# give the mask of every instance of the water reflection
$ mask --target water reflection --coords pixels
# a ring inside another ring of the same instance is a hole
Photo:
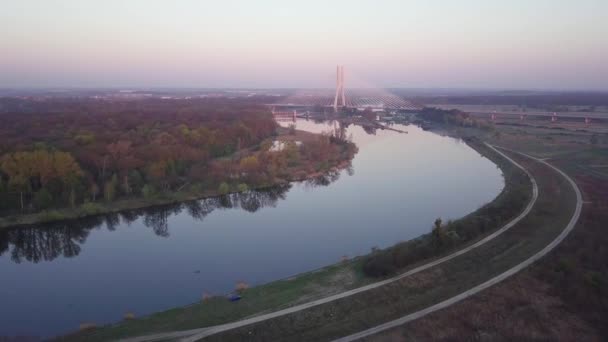
[[[168,221],[169,217],[185,212],[196,220],[201,221],[216,209],[240,209],[253,213],[264,207],[275,207],[280,200],[284,200],[292,184],[284,184],[260,190],[250,191],[186,202],[114,213],[74,220],[0,230],[0,256],[9,252],[14,263],[20,263],[24,260],[35,263],[43,261],[51,261],[60,256],[68,258],[76,256],[80,253],[90,232],[95,229],[100,229],[104,224],[109,231],[114,231],[123,223],[129,225],[139,219],[158,236],[167,238],[170,234]],[[308,185],[313,186],[326,185],[337,180],[337,176],[333,173],[307,181]]]
[[[104,220],[101,218],[85,219],[76,226],[69,224],[54,224],[44,228],[32,227],[26,227],[0,231],[0,255],[10,250],[12,260],[18,264],[25,260],[35,263],[52,260],[60,256],[69,257],[77,256],[81,250],[81,245],[85,242],[90,230],[99,225]]]
[[[202,292],[223,293],[233,290],[235,282],[244,280],[253,285],[266,283],[336,262],[344,255],[353,256],[368,252],[371,246],[386,246],[427,233],[429,225],[439,216],[449,219],[463,216],[496,196],[502,188],[502,178],[496,166],[466,146],[415,127],[396,125],[396,129],[407,130],[409,135],[379,129],[372,136],[358,125],[350,124],[345,132],[360,149],[352,162],[357,174],[349,178],[352,169],[338,172],[304,182],[266,190],[88,218],[81,220],[0,231],[0,269],[4,278],[0,293],[0,331],[5,334],[29,333],[50,336],[72,330],[85,320],[101,324],[120,320],[127,310],[142,315],[187,304],[200,299]],[[297,120],[298,128],[315,133],[335,131],[339,123],[318,125],[311,121]]]
[[[0,230],[0,256],[9,252],[14,263],[20,263],[25,260],[34,263],[53,260],[60,256],[68,258],[78,256],[88,236],[92,230],[101,229],[104,225],[108,231],[114,231],[122,224],[130,225],[140,219],[144,226],[148,227],[159,237],[170,237],[169,218],[184,212],[196,220],[201,221],[216,209],[240,209],[253,213],[264,207],[275,207],[280,200],[284,200],[292,184],[284,184],[260,190],[250,191],[167,205],[158,206],[88,217],[82,219],[48,223],[43,225],[35,225],[10,229]],[[330,171],[323,175],[303,181],[306,188],[311,188],[329,185],[339,179],[341,171]],[[314,119],[314,123],[322,123],[344,135],[351,123],[339,121],[330,121]],[[376,135],[376,127],[362,126],[365,133],[372,135]],[[354,170],[350,163],[346,169],[348,175],[353,176]]]
[[[11,259],[16,263],[20,263],[25,260],[34,263],[53,260],[60,256],[70,258],[79,255],[91,230],[100,229],[104,225],[110,231],[114,231],[122,224],[130,225],[141,218],[142,223],[160,237],[169,237],[169,218],[184,212],[196,220],[201,221],[216,209],[240,209],[253,213],[264,207],[275,207],[280,200],[284,200],[292,184],[284,184],[260,190],[256,190],[167,205],[158,206],[83,218],[74,220],[0,230],[0,256],[10,251]],[[307,187],[326,186],[338,180],[340,175],[340,171],[335,171],[304,181]],[[352,175],[352,166],[348,171]]]

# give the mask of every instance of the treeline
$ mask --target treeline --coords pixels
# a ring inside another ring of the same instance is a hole
[[[472,116],[469,114],[456,109],[447,110],[431,107],[425,107],[419,114],[420,117],[429,121],[449,125],[454,125],[468,127],[474,127],[488,130],[493,129],[493,125],[485,120],[481,120]]]
[[[525,173],[475,140],[468,140],[469,144],[478,150],[485,149],[489,158],[502,168],[505,179],[505,187],[499,196],[492,202],[484,206],[473,213],[458,220],[445,222],[439,218],[432,223],[431,232],[416,239],[403,242],[383,250],[373,249],[372,253],[363,261],[363,270],[366,275],[373,277],[380,277],[390,275],[403,268],[425,259],[445,254],[499,227],[518,215],[527,204],[531,196],[531,182]]]
[[[342,159],[351,159],[357,148],[344,137],[343,130],[307,139],[297,146],[295,142],[286,142],[282,150],[273,150],[273,143],[279,128],[267,108],[259,104],[259,100],[241,98],[234,99],[161,100],[157,99],[138,100],[52,99],[23,105],[23,111],[0,115],[4,123],[0,129],[0,214],[9,215],[47,210],[48,217],[43,220],[59,219],[61,215],[48,210],[66,207],[83,209],[79,216],[107,211],[108,205],[119,199],[144,199],[157,204],[159,196],[178,201],[173,195],[177,192],[188,193],[190,198],[200,195],[221,194],[274,184],[278,181],[302,178],[305,174],[328,170]],[[30,113],[33,107],[42,112]]]
[[[265,108],[248,101],[211,100],[165,101],[153,99],[133,101],[65,100],[36,101],[37,108],[44,104],[44,110],[33,114],[20,112],[2,115],[0,151],[0,208],[4,213],[12,211],[34,211],[51,207],[73,206],[80,203],[101,199],[111,201],[119,197],[143,195],[174,189],[186,183],[190,172],[194,169],[203,174],[209,170],[214,159],[231,155],[238,150],[252,147],[275,134],[276,124]]]
[[[7,177],[6,185],[0,181],[0,191],[8,191],[13,190],[19,193],[19,205],[21,210],[25,208],[24,199],[24,193],[34,193],[33,203],[38,207],[43,208],[49,207],[53,201],[53,195],[59,200],[74,205],[76,198],[76,194],[80,181],[84,174],[82,170],[71,154],[65,152],[42,150],[7,153],[0,160],[0,169]]]

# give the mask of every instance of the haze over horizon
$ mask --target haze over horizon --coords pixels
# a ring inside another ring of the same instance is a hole
[[[332,87],[335,79],[335,64],[343,64],[360,86],[427,88],[608,90],[608,23],[605,19],[608,2],[599,0],[565,1],[453,1],[449,2],[407,1],[311,1],[293,4],[275,0],[206,2],[187,0],[170,2],[156,1],[68,1],[1,0],[0,41],[4,49],[0,61],[0,87],[134,87],[277,88]]]

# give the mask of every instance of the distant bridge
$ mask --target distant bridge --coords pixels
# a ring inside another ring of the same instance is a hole
[[[421,110],[422,107],[415,105],[408,101],[396,95],[383,91],[375,89],[360,89],[356,90],[345,90],[345,105],[337,108],[345,108],[363,110],[367,108],[373,109],[390,110],[397,110],[416,111]],[[334,98],[329,89],[324,90],[302,90],[298,91],[294,94],[283,99],[279,102],[271,105],[277,108],[290,108],[313,107],[317,106],[327,108],[334,107]]]
[[[346,89],[345,84],[344,66],[337,66],[336,86],[335,93],[330,89],[320,89],[300,90],[291,95],[272,105],[278,108],[290,108],[313,107],[319,106],[333,108],[336,112],[344,108],[362,110],[369,108],[373,110],[395,110],[416,111],[421,110],[420,106],[415,105],[404,99],[383,89]]]

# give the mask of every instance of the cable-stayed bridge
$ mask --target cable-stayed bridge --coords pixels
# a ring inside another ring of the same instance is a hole
[[[271,104],[277,108],[302,107],[313,107],[317,106],[326,107],[333,107],[336,112],[342,109],[353,109],[364,110],[367,108],[374,110],[399,110],[412,111],[421,110],[420,106],[415,105],[408,101],[386,90],[377,88],[359,89],[348,89],[346,86],[344,70],[343,66],[337,66],[336,90],[326,89],[314,89],[298,90],[274,104]]]

